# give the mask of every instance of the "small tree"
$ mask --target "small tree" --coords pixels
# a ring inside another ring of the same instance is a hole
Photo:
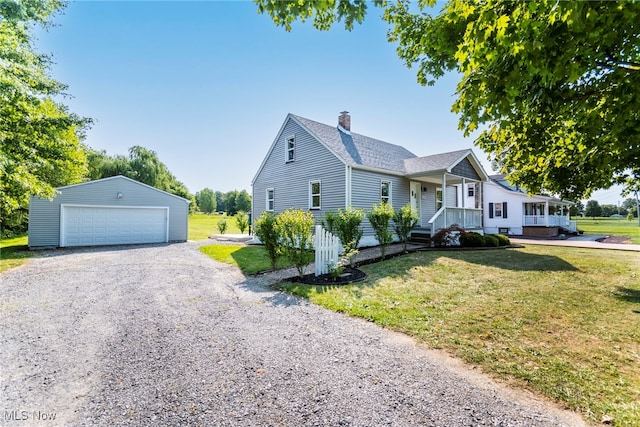
[[[236,215],[235,219],[236,223],[242,234],[247,230],[249,223],[249,218],[247,214],[243,211],[239,211]]]
[[[224,234],[226,232],[227,226],[227,222],[226,218],[221,218],[217,223],[217,227],[220,234]]]
[[[361,224],[365,215],[364,210],[355,208],[348,206],[345,210],[340,209],[336,212],[327,212],[325,217],[326,223],[323,221],[322,225],[331,233],[338,236],[342,244],[343,252],[343,256],[349,260],[349,263],[352,267],[354,259],[358,252],[358,246],[363,234],[363,230]]]
[[[278,215],[275,224],[276,230],[280,237],[282,247],[282,251],[285,256],[296,268],[301,278],[303,277],[305,267],[309,265],[314,259],[313,246],[313,230],[314,220],[313,215],[309,212],[304,212],[299,209],[288,209]]]
[[[405,206],[395,211],[393,216],[394,230],[403,244],[403,251],[406,251],[407,242],[409,238],[411,231],[417,224],[419,220],[417,212],[412,208],[410,203]]]
[[[375,203],[367,214],[367,217],[374,230],[375,236],[381,248],[381,255],[384,259],[386,247],[393,241],[393,233],[389,229],[391,219],[394,215],[393,209],[390,203],[385,203],[383,202],[377,205]]]
[[[263,244],[266,251],[271,262],[272,269],[276,268],[278,259],[281,251],[280,238],[276,225],[276,215],[272,212],[264,211],[256,221],[254,227],[254,232]]]
[[[602,215],[602,209],[598,202],[595,200],[589,200],[587,203],[585,212],[585,216],[588,216],[593,218],[598,217]]]

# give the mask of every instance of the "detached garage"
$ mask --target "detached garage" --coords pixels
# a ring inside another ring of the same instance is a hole
[[[33,196],[30,201],[28,243],[30,248],[63,247],[107,245],[158,243],[187,240],[188,224],[188,200],[157,189],[123,176],[117,176],[58,188],[58,194],[52,201]]]

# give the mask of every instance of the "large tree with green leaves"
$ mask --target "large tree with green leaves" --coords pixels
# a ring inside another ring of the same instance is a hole
[[[86,172],[85,152],[80,142],[90,121],[69,112],[66,106],[58,101],[66,89],[65,85],[49,77],[50,58],[35,49],[32,32],[36,26],[48,28],[52,16],[62,8],[62,2],[54,0],[35,0],[25,1],[1,0],[0,6],[0,218],[3,234],[22,231],[26,223],[29,195],[35,195],[46,198],[54,196],[56,187],[82,181]]]
[[[407,0],[366,2],[358,0],[329,0],[324,2],[255,0],[260,12],[269,14],[276,24],[290,30],[293,21],[311,19],[316,28],[327,31],[336,21],[343,21],[347,30],[364,19],[369,5],[374,4],[382,9],[383,18],[390,24],[388,39],[396,43],[399,57],[410,67],[416,67],[419,84],[431,85],[446,73],[455,72],[461,76],[452,110],[460,115],[459,127],[467,136],[479,129],[476,144],[486,152],[511,182],[535,193],[552,193],[575,199],[587,198],[594,190],[620,183],[629,191],[637,190],[640,176],[640,2],[591,1],[585,2],[546,0],[531,2],[450,0],[437,12],[434,0],[411,2]]]
[[[122,175],[159,189],[184,198],[191,201],[190,212],[194,212],[196,205],[196,199],[188,190],[185,185],[176,178],[159,158],[156,152],[141,146],[134,146],[129,149],[128,156],[119,155],[113,156],[107,155],[105,151],[98,151],[87,148],[87,156],[89,167],[88,175],[90,179],[99,179],[118,175]]]

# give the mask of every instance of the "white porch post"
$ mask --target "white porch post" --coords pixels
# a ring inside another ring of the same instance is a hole
[[[466,215],[465,204],[465,200],[467,196],[466,189],[466,181],[464,177],[462,179],[461,199],[461,203],[463,210],[463,228],[467,229],[466,228]]]
[[[447,221],[446,210],[447,205],[446,186],[447,188],[446,179],[446,174],[447,173],[443,174],[442,185],[442,205],[444,208],[444,228],[448,227]]]
[[[442,185],[442,199],[443,207],[447,208],[446,207],[446,199],[447,201],[446,194],[446,190],[447,186],[446,181],[446,174],[443,174]]]
[[[545,223],[546,227],[549,227],[549,203],[547,200],[545,203]]]

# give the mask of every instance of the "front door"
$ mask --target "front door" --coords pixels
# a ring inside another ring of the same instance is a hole
[[[411,181],[410,186],[411,198],[410,196],[411,204],[411,208],[416,212],[417,212],[419,217],[421,218],[420,202],[421,198],[421,184],[418,182]],[[422,220],[420,219],[418,223],[418,227],[422,225]]]

